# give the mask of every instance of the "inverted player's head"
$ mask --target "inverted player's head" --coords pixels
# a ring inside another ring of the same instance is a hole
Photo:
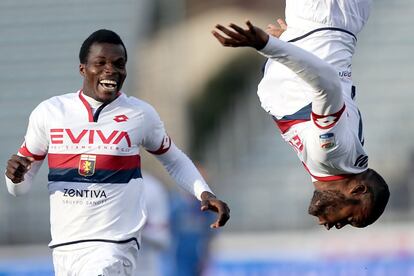
[[[119,35],[112,31],[104,29],[101,29],[91,34],[83,43],[80,49],[79,56],[80,63],[79,70],[84,79],[83,84],[83,93],[101,102],[109,102],[116,98],[122,86],[127,74],[126,70],[127,52],[124,44]]]
[[[308,210],[310,214],[319,218],[319,223],[325,226],[328,230],[334,226],[339,229],[348,224],[360,228],[365,227],[375,222],[382,214],[387,204],[390,195],[388,187],[385,181],[378,173],[371,169],[368,170],[345,181],[339,182],[336,188],[316,190],[315,191]]]

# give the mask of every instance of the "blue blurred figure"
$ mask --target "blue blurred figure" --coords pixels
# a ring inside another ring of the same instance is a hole
[[[169,267],[169,273],[166,271],[165,275],[178,276],[196,276],[201,275],[204,267],[207,263],[209,254],[209,243],[215,231],[208,226],[214,221],[214,217],[209,213],[203,213],[200,209],[200,204],[198,200],[192,198],[183,192],[179,191],[174,191],[170,198],[171,208],[170,223],[172,239],[170,258],[170,264],[167,260],[164,265]],[[207,180],[204,169],[199,164],[197,167],[202,175]]]
[[[170,230],[169,196],[168,191],[162,182],[158,179],[145,171],[143,171],[144,189],[143,188],[147,217],[146,224],[143,229],[140,253],[138,261],[137,261],[139,269],[140,275],[151,276],[163,276],[168,274],[164,273],[164,265],[162,261],[165,252],[170,246],[171,237]]]

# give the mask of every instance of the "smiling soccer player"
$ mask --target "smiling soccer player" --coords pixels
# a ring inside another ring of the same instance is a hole
[[[52,241],[48,244],[53,250],[53,259],[56,275],[139,275],[137,264],[140,234],[147,217],[143,199],[140,151],[141,147],[156,156],[179,186],[191,193],[201,201],[201,211],[211,210],[218,213],[217,219],[210,227],[215,228],[223,226],[229,218],[229,209],[227,204],[216,198],[192,162],[182,151],[178,149],[167,134],[163,124],[154,108],[147,103],[134,97],[129,97],[120,91],[126,76],[127,53],[124,44],[117,34],[108,30],[97,30],[84,41],[79,54],[80,63],[79,70],[83,80],[83,87],[77,92],[54,97],[39,104],[31,114],[25,140],[17,155],[13,155],[7,163],[6,180],[9,193],[17,196],[27,192],[44,159],[48,156],[49,173],[50,215]]]

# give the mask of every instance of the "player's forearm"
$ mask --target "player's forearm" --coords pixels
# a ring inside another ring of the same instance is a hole
[[[21,182],[16,184],[11,181],[7,176],[5,176],[7,187],[8,192],[12,195],[15,196],[19,196],[27,193],[30,189],[32,182],[32,180],[30,179],[26,179],[25,177],[25,180]]]
[[[269,36],[269,39],[265,47],[258,52],[267,57],[283,64],[294,72],[318,92],[327,94],[329,95],[332,91],[335,92],[341,91],[341,84],[335,68],[323,60],[313,54],[302,49],[290,43],[285,42],[271,36]]]
[[[165,153],[157,157],[177,184],[181,187],[195,196],[201,201],[201,194],[205,191],[212,193],[210,188],[205,181],[191,160],[179,149],[173,144],[172,144],[169,150]]]

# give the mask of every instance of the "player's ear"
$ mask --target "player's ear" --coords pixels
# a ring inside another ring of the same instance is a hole
[[[366,185],[362,184],[359,184],[357,185],[351,189],[350,193],[352,194],[350,195],[359,195],[364,194],[368,192],[368,187]]]
[[[82,64],[82,62],[79,66],[79,71],[81,76],[85,77],[85,64]]]

